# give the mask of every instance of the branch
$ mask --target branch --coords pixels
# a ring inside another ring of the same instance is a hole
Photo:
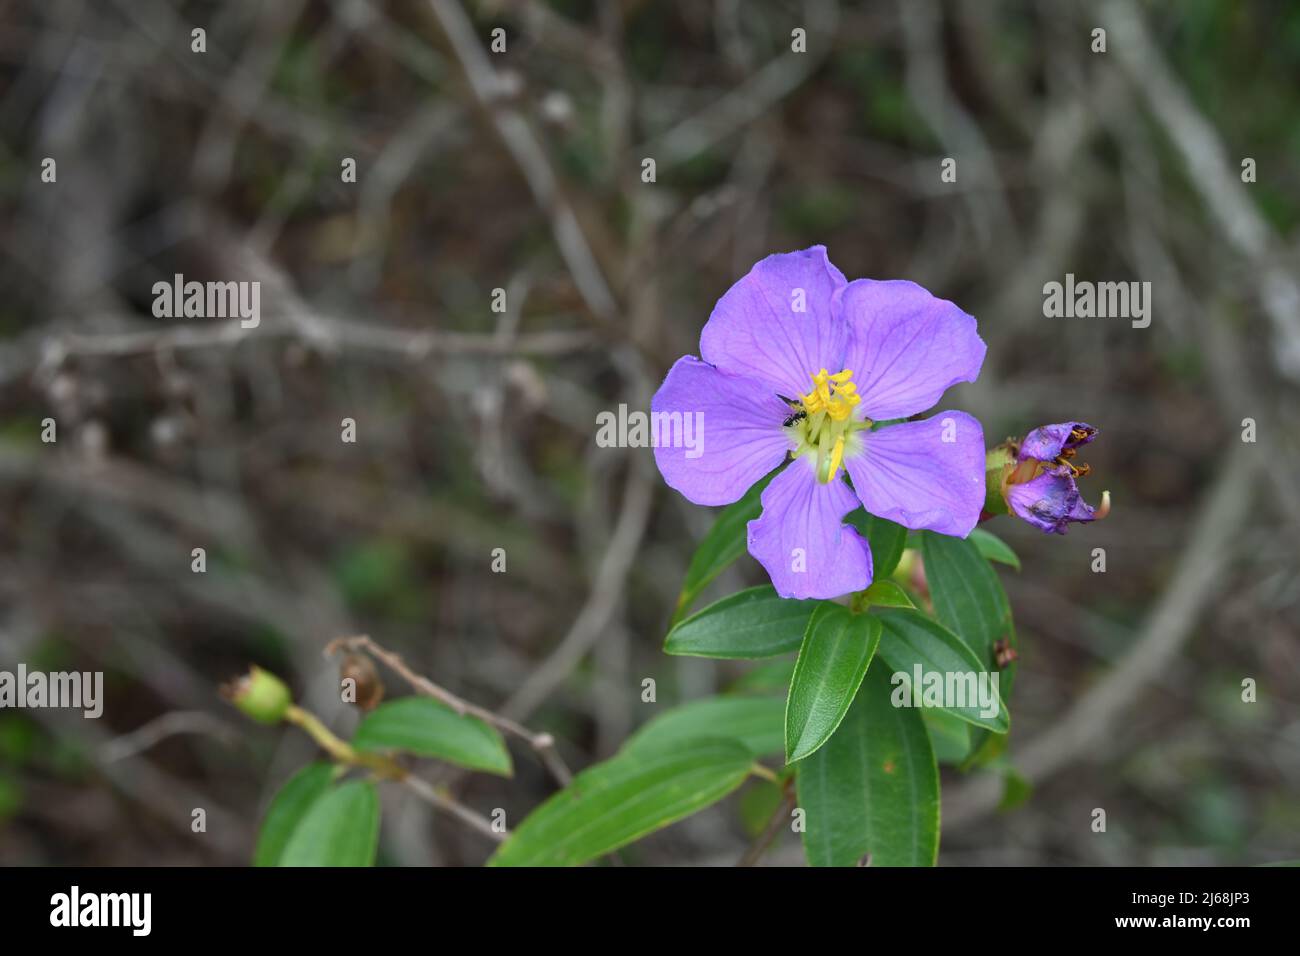
[[[1271,260],[1272,230],[1251,201],[1239,177],[1229,164],[1225,148],[1213,126],[1199,113],[1152,41],[1135,7],[1126,0],[1109,0],[1104,8],[1107,19],[1117,26],[1124,39],[1115,44],[1116,55],[1137,91],[1146,98],[1148,107],[1180,152],[1187,167],[1189,182],[1200,194],[1215,221],[1233,248],[1262,272],[1261,303],[1273,325],[1276,338],[1274,351],[1278,368],[1292,383],[1300,383],[1300,283],[1282,266]]]
[[[410,668],[399,655],[384,648],[365,635],[334,639],[325,647],[324,654],[329,658],[342,648],[371,654],[407,681],[416,691],[439,701],[462,715],[472,715],[499,729],[524,741],[535,751],[543,763],[562,786],[567,786],[573,776],[558,753],[553,736],[548,733],[537,733],[515,721],[464,700]]]
[[[571,206],[560,190],[558,180],[544,148],[521,113],[501,102],[502,81],[481,45],[470,20],[456,0],[429,0],[430,5],[464,71],[476,100],[487,112],[504,144],[525,178],[537,204],[550,221],[553,236],[582,297],[595,317],[607,323],[617,318],[618,306]]]

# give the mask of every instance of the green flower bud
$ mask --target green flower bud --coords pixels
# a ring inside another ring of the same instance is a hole
[[[988,450],[986,454],[986,498],[983,511],[989,516],[1008,513],[1009,509],[1005,499],[1005,479],[1015,466],[1016,453],[1012,443],[1007,442]]]
[[[266,724],[274,724],[283,720],[293,702],[289,689],[279,678],[253,664],[249,673],[222,687],[222,694],[248,717]]]

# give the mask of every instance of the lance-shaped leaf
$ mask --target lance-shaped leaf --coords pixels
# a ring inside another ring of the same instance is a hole
[[[904,675],[906,691],[900,691],[910,696],[915,690],[929,706],[932,688],[937,687],[944,691],[933,705],[965,720],[1001,735],[1009,730],[1009,715],[993,679],[1000,676],[987,668],[964,642],[945,627],[916,610],[896,609],[873,610],[883,625],[879,654],[888,664],[889,670]]]
[[[377,848],[380,814],[378,797],[374,785],[366,781],[353,780],[332,788],[313,802],[290,837],[279,859],[279,866],[322,867],[364,867],[373,865]]]
[[[901,586],[891,580],[883,579],[876,581],[863,592],[863,606],[914,608],[915,604]]]
[[[1011,636],[1011,608],[996,573],[973,541],[927,532],[922,535],[922,554],[926,578],[938,620],[963,639],[982,660],[992,663],[995,641]]]
[[[825,745],[796,766],[798,803],[806,814],[803,842],[807,858],[813,866],[854,866],[867,859],[872,866],[930,866],[936,861],[939,837],[939,778],[934,756],[919,710],[892,706],[890,673],[879,659],[869,669],[856,698],[836,733]]]
[[[714,803],[737,788],[748,774],[753,759],[749,748],[734,740],[690,739],[663,747],[633,747],[577,775],[567,788],[555,794],[524,819],[488,862],[496,866],[549,866],[578,865],[616,849]]]
[[[410,696],[382,704],[363,719],[354,735],[353,746],[364,751],[404,751],[421,756],[437,758],[468,768],[508,776],[512,774],[512,762],[501,735],[477,716],[459,714],[430,697]]]
[[[783,724],[785,704],[781,698],[770,696],[731,696],[705,698],[675,707],[656,717],[635,732],[624,745],[624,751],[642,747],[667,747],[691,739],[706,738],[735,740],[745,746],[754,757],[780,754],[783,746]]]
[[[785,715],[785,747],[787,764],[803,759],[823,745],[836,730],[853,700],[881,637],[880,621],[873,616],[853,613],[841,605],[825,602],[820,605],[810,619],[791,681]]]
[[[318,762],[305,766],[291,777],[277,792],[268,809],[261,826],[254,855],[254,865],[260,867],[276,866],[290,837],[312,804],[329,789],[335,769],[330,763]]]
[[[979,528],[971,530],[968,540],[974,543],[980,554],[988,561],[1003,563],[1017,570],[1021,570],[1021,562],[1014,550],[1001,539],[992,533]]]
[[[717,602],[673,626],[665,640],[665,653],[675,655],[737,659],[751,659],[774,656],[796,650],[800,646],[808,621],[819,602],[812,600],[783,599],[768,585],[740,591]]]
[[[986,669],[997,669],[995,645],[1003,639],[1012,650],[1017,644],[1009,601],[995,571],[981,552],[979,540],[973,535],[966,540],[925,532],[922,536],[922,554],[926,577],[937,619],[955,633],[977,654]],[[976,732],[971,735],[972,759],[977,761],[991,755],[996,744],[985,733]],[[1004,700],[1009,700],[1016,673],[1015,662],[1001,669],[1000,690]]]

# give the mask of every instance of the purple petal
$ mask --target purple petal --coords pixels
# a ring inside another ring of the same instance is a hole
[[[748,524],[748,550],[766,569],[777,592],[784,598],[832,598],[866,588],[872,579],[872,562],[868,544],[855,529],[842,523],[843,517],[858,506],[856,498],[842,480],[818,483],[809,456],[796,460],[772,480],[761,496],[762,515]]]
[[[650,434],[656,434],[655,421],[660,425],[654,452],[655,460],[668,485],[698,505],[725,505],[739,499],[754,483],[782,462],[791,446],[781,426],[790,409],[766,386],[751,380],[725,374],[692,356],[685,356],[676,362],[651,401],[652,419]]]
[[[1018,457],[1022,461],[1032,458],[1041,461],[1052,461],[1061,455],[1063,451],[1074,449],[1090,442],[1096,437],[1097,429],[1085,423],[1079,422],[1066,422],[1057,424],[1042,426],[1028,433],[1022,443]]]
[[[1005,499],[1012,512],[1025,521],[1045,532],[1064,534],[1070,521],[1091,521],[1093,509],[1083,503],[1074,478],[1068,467],[1048,468],[1030,481],[1008,487]]]
[[[846,285],[844,276],[829,262],[824,245],[797,252],[769,256],[758,263],[720,298],[701,334],[701,357],[725,372],[765,381],[773,392],[795,398],[811,389],[811,377],[823,368],[833,373],[840,370],[847,334],[844,323],[832,312],[832,294]]]
[[[860,279],[848,284],[837,296],[838,311],[847,321],[850,331],[844,367],[851,370],[861,398],[860,409],[875,421],[908,417],[931,408],[951,385],[977,379],[987,348],[976,332],[976,320],[947,300],[938,299],[913,282],[902,280],[880,281]]]
[[[964,538],[977,523],[985,498],[985,453],[982,427],[978,421],[964,412],[948,411],[922,421],[901,423],[860,434],[861,450],[845,458],[845,465],[852,479],[855,492],[868,512],[912,529],[927,529]]]

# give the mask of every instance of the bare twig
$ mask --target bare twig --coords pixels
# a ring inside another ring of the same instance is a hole
[[[1213,218],[1233,248],[1256,267],[1261,275],[1261,304],[1273,325],[1276,338],[1275,356],[1279,370],[1293,382],[1300,383],[1300,283],[1271,253],[1275,237],[1263,216],[1253,204],[1239,176],[1230,167],[1224,145],[1211,124],[1199,113],[1152,41],[1134,5],[1126,0],[1108,0],[1103,9],[1108,21],[1120,28],[1124,41],[1115,44],[1116,54],[1135,87],[1146,99],[1152,113],[1179,150],[1188,169],[1190,184],[1199,192]]]
[[[456,0],[428,0],[464,71],[476,100],[488,113],[497,131],[525,178],[538,206],[549,218],[554,238],[581,295],[594,316],[607,322],[617,317],[617,304],[570,204],[561,191],[557,177],[544,148],[522,114],[501,101],[502,84],[496,70],[492,67],[467,15]]]
[[[170,737],[183,734],[211,735],[229,746],[238,740],[238,736],[232,727],[225,722],[203,711],[171,711],[151,720],[135,730],[112,739],[101,746],[100,758],[103,763],[112,763],[142,753]]]
[[[445,788],[435,786],[424,780],[411,774],[409,770],[387,755],[358,750],[332,733],[313,713],[296,705],[291,705],[284,719],[303,730],[338,764],[368,770],[379,779],[398,782],[430,804],[451,814],[474,829],[498,842],[502,841],[509,835],[504,829],[497,831],[489,820],[455,800]]]
[[[408,789],[430,804],[452,815],[491,840],[502,843],[509,835],[508,831],[495,829],[491,821],[460,803],[450,796],[444,788],[438,787],[418,777],[408,775],[400,782]]]
[[[534,671],[503,707],[503,713],[522,716],[532,713],[571,672],[597,639],[621,600],[628,573],[636,556],[648,521],[652,496],[652,486],[641,470],[633,466],[629,470],[622,510],[610,542],[596,574],[588,597],[569,631],[547,658]]]
[[[548,733],[535,732],[513,720],[466,701],[410,668],[399,655],[384,648],[365,635],[337,638],[327,645],[324,652],[327,657],[332,656],[341,648],[368,653],[378,659],[408,682],[416,691],[439,701],[462,715],[472,715],[499,729],[524,741],[534,750],[554,777],[564,786],[572,779],[572,775],[556,749],[554,737]]]

